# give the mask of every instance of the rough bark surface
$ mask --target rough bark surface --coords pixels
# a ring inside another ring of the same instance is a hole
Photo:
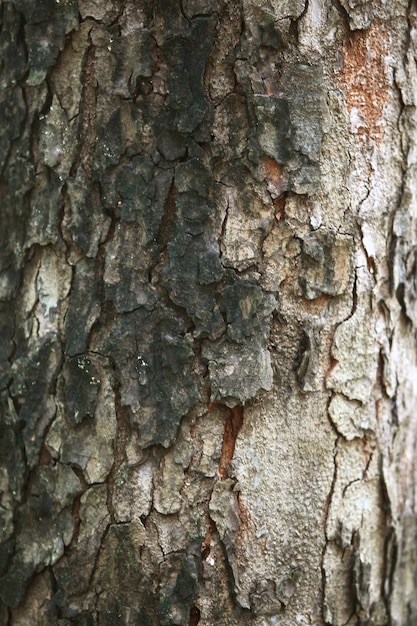
[[[266,626],[270,624],[409,626],[417,624],[416,380],[417,208],[417,9],[413,0],[257,0],[11,0],[0,5],[0,236],[1,419],[0,522],[0,622],[9,625]]]

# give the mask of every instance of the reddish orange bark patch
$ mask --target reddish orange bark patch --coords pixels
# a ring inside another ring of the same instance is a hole
[[[265,181],[267,181],[269,190],[278,196],[287,189],[288,176],[283,165],[279,163],[274,159],[265,155],[260,158],[260,167]]]
[[[214,524],[213,522],[208,525],[208,526],[205,537],[201,545],[201,554],[202,560],[206,560],[208,557],[210,553],[211,545],[212,538],[215,530]]]
[[[354,32],[344,47],[344,67],[338,74],[338,80],[346,94],[347,103],[352,125],[352,131],[363,139],[383,140],[383,126],[381,122],[383,117],[384,105],[388,102],[389,94],[388,61],[389,35],[381,23],[375,21],[367,30]]]
[[[225,420],[225,426],[222,445],[222,449],[219,467],[219,473],[222,480],[225,480],[229,474],[230,464],[233,457],[235,446],[237,436],[241,428],[243,421],[243,406],[236,406],[231,409]]]

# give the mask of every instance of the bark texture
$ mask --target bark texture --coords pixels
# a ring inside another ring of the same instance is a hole
[[[9,625],[265,626],[326,625],[411,626],[417,624],[417,504],[416,500],[417,388],[417,186],[416,63],[417,17],[415,0],[115,0],[11,0],[0,5],[0,200],[1,455],[0,490],[0,622]]]

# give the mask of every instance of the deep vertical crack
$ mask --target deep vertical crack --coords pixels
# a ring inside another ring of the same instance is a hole
[[[222,480],[224,480],[230,476],[230,468],[234,453],[236,440],[243,423],[243,416],[244,410],[243,406],[237,405],[234,407],[229,409],[225,419],[224,435],[223,436],[221,456],[219,464],[219,473]]]

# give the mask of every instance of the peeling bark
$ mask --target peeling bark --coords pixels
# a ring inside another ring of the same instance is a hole
[[[412,2],[202,0],[45,1],[13,0],[0,5],[0,181],[2,246],[0,252],[0,412],[0,622],[11,626],[27,624],[265,626],[269,624],[411,626],[417,622],[416,385],[416,207],[417,202],[416,57],[417,9]]]

